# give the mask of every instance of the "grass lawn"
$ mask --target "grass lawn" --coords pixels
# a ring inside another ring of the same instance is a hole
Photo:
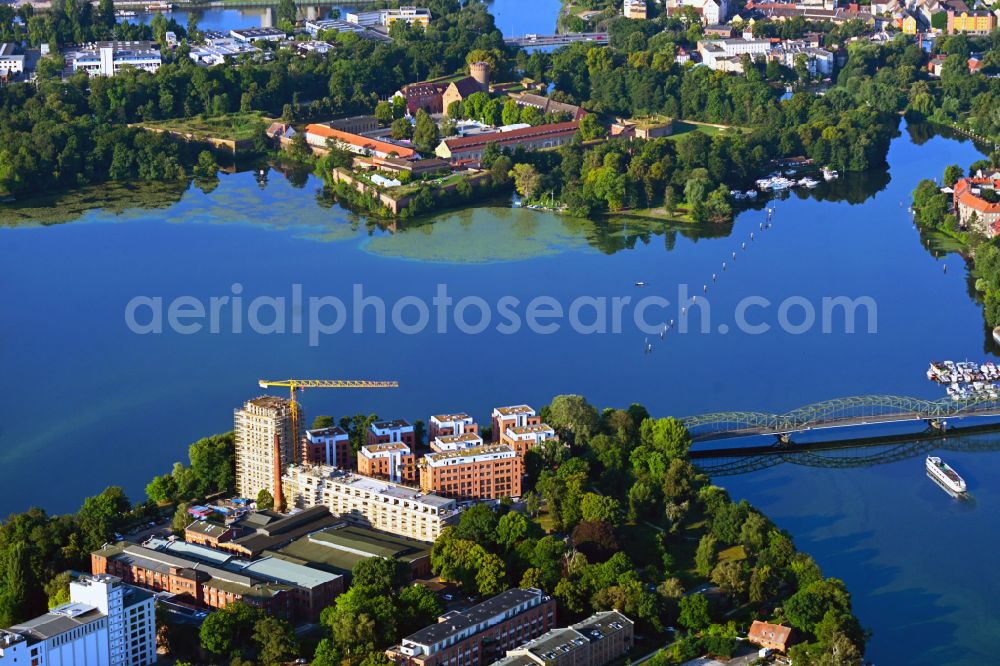
[[[678,204],[674,212],[670,215],[663,207],[628,210],[612,214],[616,217],[640,218],[644,220],[654,220],[660,222],[674,222],[688,224],[696,224],[689,215],[689,211],[686,205]]]
[[[252,139],[255,131],[260,123],[269,124],[273,120],[256,112],[228,114],[212,117],[196,117],[139,123],[139,126],[151,129],[175,132],[193,136],[197,138],[212,138],[239,141]]]
[[[681,120],[674,120],[672,133],[665,138],[673,139],[693,131],[699,131],[709,136],[725,132],[742,132],[742,128],[731,127],[724,129],[708,125],[696,124]]]
[[[738,562],[744,560],[747,556],[743,546],[739,545],[735,545],[722,551],[718,555],[718,562],[734,561]]]

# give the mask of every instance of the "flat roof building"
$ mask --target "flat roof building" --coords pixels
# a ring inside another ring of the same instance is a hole
[[[395,663],[413,666],[435,666],[458,663],[464,666],[478,666],[491,663],[507,650],[535,637],[554,627],[556,619],[556,606],[553,598],[534,588],[522,589],[515,587],[463,611],[450,612],[440,617],[437,623],[424,628],[404,638],[400,644],[387,650],[387,654]]]
[[[67,65],[74,73],[80,71],[86,72],[90,76],[114,76],[125,66],[153,73],[157,72],[161,64],[161,57],[158,47],[154,42],[144,41],[109,41],[91,44],[79,49],[67,51],[65,57]]]
[[[261,27],[257,28],[231,29],[230,33],[231,37],[241,42],[250,43],[260,41],[279,41],[286,38],[286,34],[283,30],[272,28]]]
[[[275,500],[275,506],[280,507],[282,503],[280,481],[283,468],[295,460],[295,448],[300,439],[293,431],[291,407],[289,399],[273,396],[262,396],[246,402],[242,408],[234,410],[235,442],[236,492],[241,497],[256,498],[261,490],[267,490]]]
[[[357,457],[357,468],[359,473],[365,476],[387,480],[397,483],[416,483],[416,457],[412,452],[410,446],[400,440],[388,443],[370,443],[360,448]]]
[[[436,437],[431,441],[430,448],[435,452],[440,452],[455,451],[482,446],[483,440],[478,434],[470,433],[458,435],[441,435]]]
[[[494,442],[499,442],[501,434],[511,427],[517,427],[540,424],[541,418],[532,407],[522,404],[494,408],[491,415],[492,423],[492,438]]]
[[[596,613],[588,618],[569,627],[554,629],[508,652],[506,657],[495,662],[492,666],[605,666],[627,654],[634,644],[634,623],[618,611],[605,611]]]
[[[82,576],[70,584],[70,602],[56,607],[43,615],[0,631],[0,666],[106,666],[143,666],[157,662],[154,600],[152,595],[140,589],[125,584],[117,577],[106,575]]]
[[[510,426],[500,433],[500,443],[510,446],[522,457],[531,449],[550,439],[558,439],[554,430],[551,426],[543,423],[535,423],[521,426]]]
[[[358,562],[374,557],[390,558],[405,563],[410,571],[411,579],[430,575],[430,558],[431,546],[427,543],[366,528],[341,523],[332,527],[308,534],[275,551],[267,551],[268,555],[349,577]]]
[[[523,460],[512,447],[503,444],[489,444],[463,449],[431,453],[424,456],[421,466],[420,481],[422,490],[464,500],[500,499],[506,497],[520,497],[523,472]]]
[[[433,442],[436,437],[444,435],[450,436],[470,433],[477,434],[479,429],[473,418],[465,412],[457,412],[459,413],[441,414],[431,416],[428,422],[428,434],[429,440]]]
[[[459,512],[456,500],[422,492],[414,488],[350,473],[327,466],[290,466],[283,479],[284,492],[294,506],[305,508],[324,506],[342,520],[354,525],[373,528],[417,540],[432,542],[439,536],[443,528],[457,519]]]
[[[307,430],[306,433],[302,460],[308,464],[321,464],[348,469],[353,468],[355,460],[351,453],[351,447],[348,433],[343,429],[336,426],[326,428]]]

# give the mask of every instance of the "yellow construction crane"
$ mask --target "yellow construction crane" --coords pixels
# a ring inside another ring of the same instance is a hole
[[[398,381],[344,380],[316,380],[288,379],[284,380],[259,380],[260,388],[279,387],[290,387],[290,401],[293,437],[298,440],[298,425],[299,410],[295,395],[296,390],[303,390],[307,388],[353,388],[360,389],[383,388],[398,388]],[[292,448],[294,461],[298,462],[300,446],[299,441],[294,441]]]

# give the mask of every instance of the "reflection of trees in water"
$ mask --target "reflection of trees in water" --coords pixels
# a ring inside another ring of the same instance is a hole
[[[166,209],[178,203],[187,190],[190,180],[182,180],[159,182],[110,182],[97,185],[91,185],[56,194],[28,198],[0,207],[0,226],[26,226],[62,224],[75,221],[91,210],[100,209],[116,216],[131,210]]]

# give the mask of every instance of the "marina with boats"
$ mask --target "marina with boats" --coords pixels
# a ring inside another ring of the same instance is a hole
[[[926,374],[928,379],[946,386],[947,393],[954,400],[990,400],[995,401],[1000,399],[1000,387],[996,383],[1000,378],[1000,369],[991,360],[981,364],[967,361],[957,362],[947,360],[931,362]]]

